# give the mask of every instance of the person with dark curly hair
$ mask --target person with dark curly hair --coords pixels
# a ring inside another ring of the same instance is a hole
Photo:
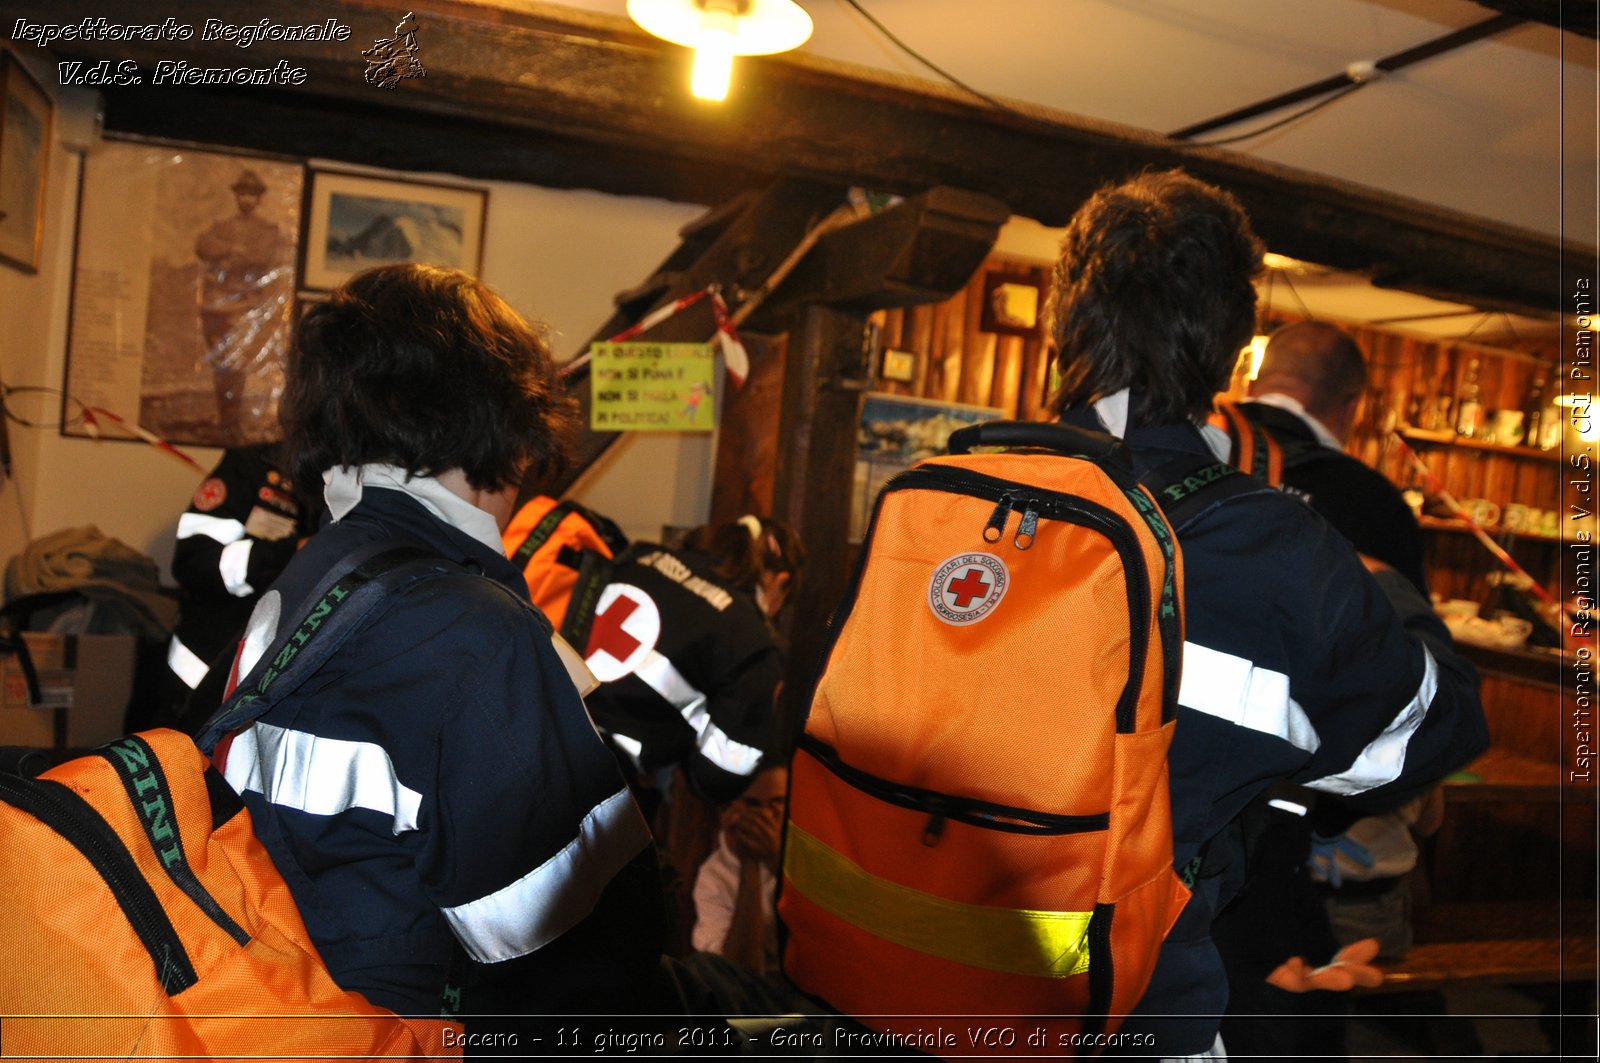
[[[490,1014],[552,1015],[651,1010],[664,929],[660,879],[646,823],[585,712],[575,680],[588,680],[572,654],[570,666],[501,546],[500,533],[523,475],[559,469],[574,415],[558,386],[546,338],[489,289],[463,272],[400,264],[363,272],[305,314],[297,330],[280,415],[298,479],[322,483],[329,516],[256,605],[235,671],[246,676],[278,633],[305,616],[330,574],[378,544],[406,543],[452,563],[439,575],[406,583],[365,616],[317,672],[218,744],[215,761],[251,811],[258,833],[293,892],[312,938],[338,984],[398,1013],[438,1015],[447,984],[460,987],[469,1034]]]
[[[1340,796],[1361,809],[1386,810],[1471,759],[1488,744],[1475,675],[1416,586],[1389,566],[1364,559],[1314,511],[1291,494],[1266,488],[1229,492],[1190,520],[1181,532],[1186,624],[1178,713],[1168,761],[1175,867],[1194,891],[1163,944],[1151,982],[1122,1032],[1151,1034],[1162,1057],[1223,1058],[1218,1026],[1227,1004],[1227,976],[1209,933],[1212,917],[1237,893],[1247,868],[1239,814],[1265,788],[1281,778]],[[1055,402],[1062,421],[1122,438],[1137,473],[1159,481],[1227,458],[1227,435],[1205,421],[1253,330],[1261,249],[1243,209],[1232,195],[1177,170],[1147,173],[1098,191],[1074,214],[1062,243],[1048,307],[1049,334],[1057,349],[1061,386]]]

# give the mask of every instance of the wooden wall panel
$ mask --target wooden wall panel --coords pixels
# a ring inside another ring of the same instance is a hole
[[[875,388],[886,393],[999,407],[1008,418],[1045,419],[1051,350],[1041,333],[1028,337],[998,336],[980,330],[984,276],[991,271],[1030,272],[1046,285],[1049,272],[1031,262],[994,254],[959,293],[942,303],[879,314],[885,345],[913,352],[916,359],[915,378],[907,384],[879,380]],[[1424,479],[1396,441],[1392,430],[1409,426],[1445,430],[1454,427],[1453,401],[1466,359],[1477,358],[1484,410],[1521,409],[1537,369],[1555,364],[1555,351],[1513,352],[1477,346],[1467,341],[1448,344],[1362,326],[1344,326],[1366,352],[1370,374],[1367,399],[1347,450],[1403,488],[1424,486]],[[1457,500],[1487,498],[1503,509],[1511,503],[1548,510],[1560,506],[1561,467],[1551,456],[1524,448],[1508,451],[1448,444],[1448,435],[1431,444],[1414,441],[1411,448]],[[1428,533],[1429,571],[1434,590],[1448,597],[1488,598],[1490,574],[1501,569],[1481,544],[1464,531],[1439,530]],[[1513,556],[1551,591],[1556,589],[1561,544],[1555,539],[1496,531]],[[1273,313],[1262,321],[1268,331],[1297,318]],[[1243,376],[1236,378],[1234,390],[1243,395]]]
[[[1039,333],[1031,336],[998,335],[981,330],[984,276],[993,271],[1034,274],[1041,286],[1047,281],[1047,272],[1033,262],[995,254],[974,274],[964,289],[942,303],[879,312],[872,318],[880,324],[883,346],[908,351],[916,357],[915,377],[908,384],[880,379],[874,385],[874,391],[998,408],[1009,418],[1043,419],[1048,373],[1047,346]]]

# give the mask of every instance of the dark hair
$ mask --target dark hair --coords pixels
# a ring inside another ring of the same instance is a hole
[[[1203,419],[1216,392],[1225,387],[1239,352],[1253,332],[1256,296],[1252,281],[1261,268],[1262,249],[1241,206],[1232,195],[1178,170],[1144,173],[1122,184],[1100,188],[1073,216],[1063,239],[1047,308],[1049,334],[1056,346],[1062,386],[1053,401],[1057,410],[1089,404],[1125,388],[1132,388],[1131,423],[1152,424]]]
[[[791,596],[806,560],[804,547],[798,535],[790,525],[778,518],[752,516],[718,525],[703,525],[690,532],[683,542],[686,548],[704,553],[711,557],[716,571],[729,585],[748,593],[753,593],[764,571],[789,573]],[[759,536],[751,526],[752,522],[759,525]]]
[[[573,404],[560,390],[546,338],[487,287],[463,272],[414,264],[377,267],[354,276],[325,301],[308,308],[297,327],[279,414],[298,480],[312,483],[326,468],[374,463],[392,464],[419,476],[460,468],[471,486],[488,491],[519,483],[526,468],[547,475],[563,469],[574,420]]]

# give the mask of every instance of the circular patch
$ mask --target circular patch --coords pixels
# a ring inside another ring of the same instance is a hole
[[[623,583],[612,583],[602,591],[593,620],[585,653],[585,662],[599,682],[613,682],[633,672],[660,639],[661,617],[654,601],[641,588]]]
[[[192,500],[194,507],[201,512],[208,512],[218,507],[226,500],[227,490],[223,481],[215,476],[205,480],[197,489]]]
[[[928,600],[931,609],[940,620],[948,624],[962,626],[975,623],[991,613],[1004,596],[1009,584],[1008,569],[999,557],[982,551],[954,555],[939,566],[930,582]]]

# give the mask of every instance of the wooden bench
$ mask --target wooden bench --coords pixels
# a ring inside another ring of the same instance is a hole
[[[1568,906],[1564,913],[1558,905],[1491,902],[1434,905],[1419,912],[1415,922],[1417,943],[1403,960],[1378,964],[1386,972],[1383,985],[1363,992],[1409,992],[1472,984],[1535,984],[1568,981],[1594,981],[1597,977],[1597,955],[1593,906],[1590,902]]]

